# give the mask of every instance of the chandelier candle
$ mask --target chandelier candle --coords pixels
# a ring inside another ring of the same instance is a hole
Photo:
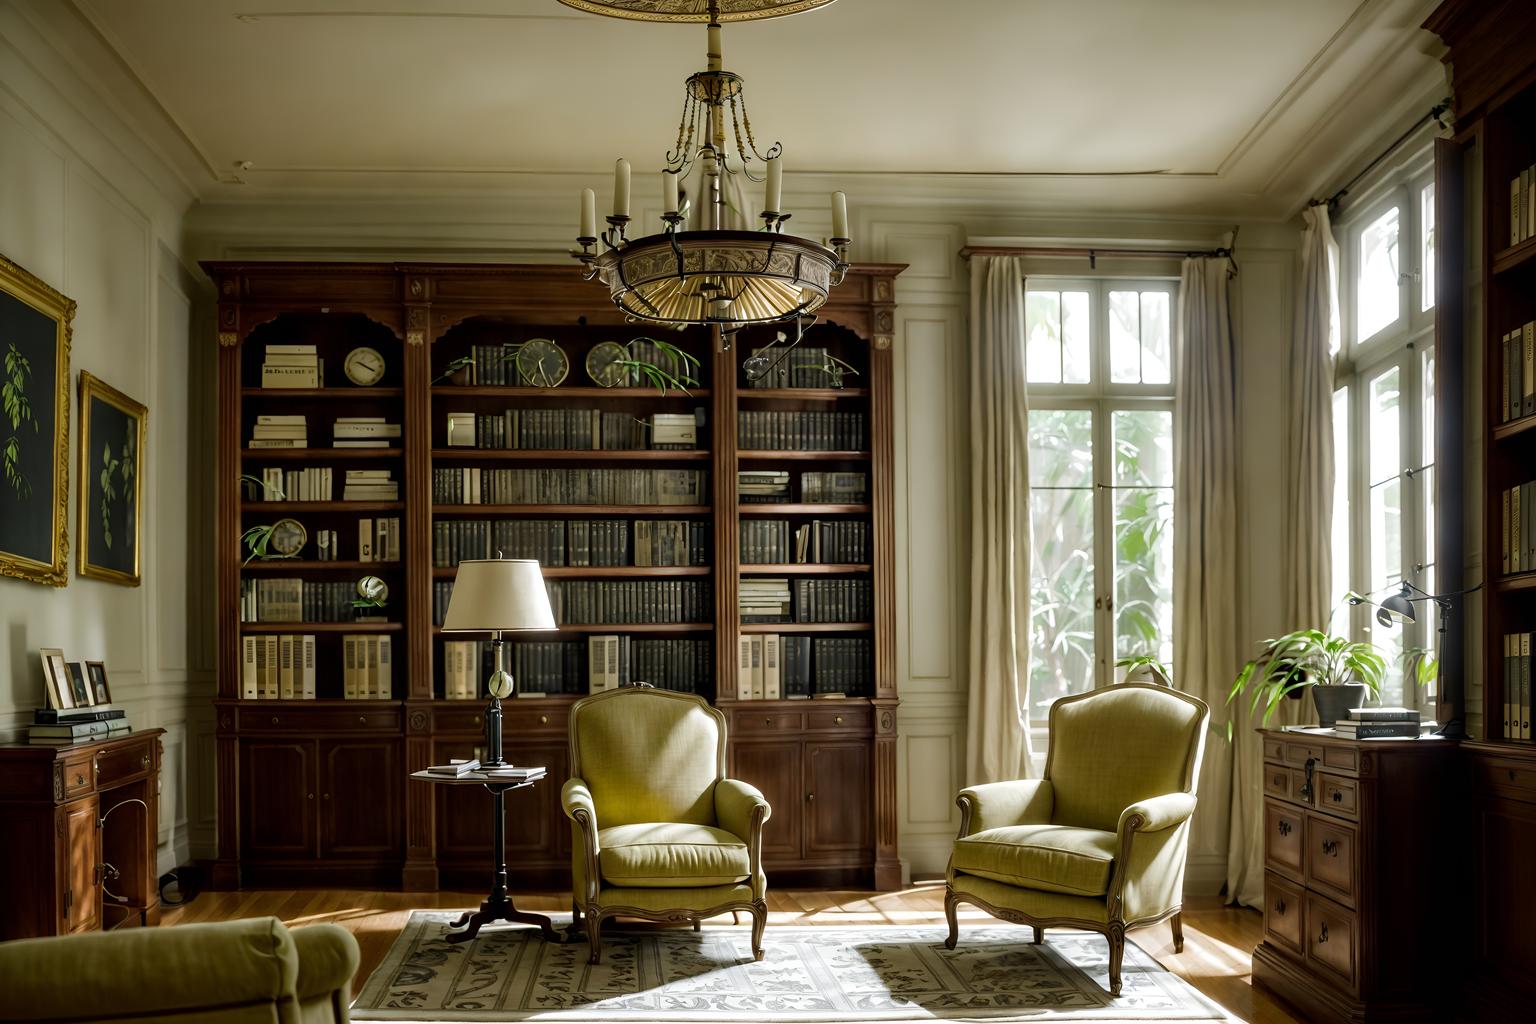
[[[845,241],[849,238],[846,195],[841,191],[834,191],[831,195],[833,230],[833,242]]]
[[[663,212],[668,215],[677,213],[679,205],[679,193],[678,176],[676,172],[665,169],[662,173],[663,179]]]
[[[777,214],[781,211],[782,185],[782,165],[780,157],[772,157],[767,160],[767,176],[764,211],[765,214]]]
[[[616,161],[615,169],[613,210],[616,218],[629,216],[630,202],[630,181],[631,169],[628,160],[621,158]]]
[[[597,236],[596,227],[596,197],[593,189],[587,188],[582,191],[581,198],[580,221],[580,240],[590,239],[594,244]]]

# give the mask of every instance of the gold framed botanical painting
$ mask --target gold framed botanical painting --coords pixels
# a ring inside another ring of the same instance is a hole
[[[0,255],[0,575],[61,587],[67,584],[67,492],[69,400],[69,355],[75,303],[19,266]]]
[[[78,572],[83,576],[133,586],[140,585],[141,508],[147,408],[84,370],[80,374],[80,475],[78,505]]]

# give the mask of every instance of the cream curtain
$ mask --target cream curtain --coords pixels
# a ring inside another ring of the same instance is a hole
[[[1229,259],[1222,257],[1190,257],[1183,261],[1178,306],[1178,344],[1175,381],[1174,678],[1180,689],[1203,698],[1211,707],[1213,724],[1227,721],[1226,693],[1240,663],[1237,648],[1238,565],[1237,474],[1238,435],[1234,344],[1228,298]],[[1203,767],[1192,839],[1197,852],[1223,851],[1228,845],[1228,811],[1232,781],[1230,752],[1224,742],[1210,742]]]
[[[977,256],[972,259],[969,386],[972,501],[967,782],[973,784],[1025,777],[1032,773],[1028,729],[1028,665],[1030,641],[1030,532],[1023,261],[1016,256]]]
[[[1291,354],[1288,412],[1289,463],[1284,498],[1287,502],[1282,579],[1285,630],[1311,626],[1329,628],[1332,563],[1331,534],[1334,479],[1333,438],[1333,342],[1338,330],[1337,285],[1338,249],[1333,239],[1326,205],[1306,210],[1301,254],[1301,274]],[[1256,732],[1262,715],[1247,715],[1245,705],[1234,724],[1234,772],[1228,864],[1228,896],[1233,902],[1262,907],[1262,745]],[[1282,702],[1269,724],[1273,728],[1310,718],[1310,700]]]

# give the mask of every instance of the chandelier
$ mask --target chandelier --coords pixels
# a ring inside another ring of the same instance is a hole
[[[630,217],[630,164],[617,160],[612,211],[600,238],[596,226],[596,196],[592,189],[582,190],[577,259],[609,289],[613,303],[633,320],[675,327],[702,325],[718,329],[718,347],[729,349],[731,336],[743,326],[799,320],[817,311],[846,274],[849,237],[845,194],[831,192],[832,236],[828,245],[784,231],[790,213],[783,212],[781,143],[759,152],[746,107],[744,79],[722,67],[721,22],[751,20],[796,13],[829,4],[834,0],[560,0],[570,8],[635,20],[707,23],[709,67],[688,77],[676,144],[664,155],[662,232],[631,239],[627,233]],[[764,186],[760,230],[727,228],[726,175],[737,175]],[[680,184],[696,166],[702,170],[701,228],[685,230],[691,199],[680,202]]]

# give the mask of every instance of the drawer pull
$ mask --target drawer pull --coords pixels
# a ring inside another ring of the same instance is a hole
[[[328,801],[331,799],[331,794],[325,792],[322,796],[323,800]]]
[[[1320,927],[1319,935],[1317,940],[1319,945],[1326,943],[1329,938],[1329,931],[1327,923],[1323,922]]]
[[[274,727],[279,724],[279,720],[278,716],[271,716],[271,723]]]
[[[774,723],[772,717],[766,717],[764,720],[765,726],[772,727]]]
[[[358,720],[359,724],[363,725],[367,725],[367,718],[363,715],[359,715]]]
[[[549,720],[548,715],[541,715],[539,719],[540,724],[548,724]]]
[[[1337,856],[1339,845],[1338,840],[1323,840],[1322,845],[1322,850],[1325,855],[1332,856]]]
[[[1275,913],[1282,916],[1287,912],[1288,906],[1286,900],[1281,899],[1276,902],[1274,909]]]
[[[837,715],[834,719],[834,724],[838,725],[842,725],[844,721],[843,715]]]
[[[1292,830],[1292,826],[1290,822],[1286,820],[1281,820],[1278,824],[1278,831],[1281,836],[1288,836]]]
[[[815,796],[813,792],[807,793],[806,798],[807,802],[814,802]]]
[[[1277,787],[1283,786],[1284,781],[1284,776],[1280,774],[1276,774],[1273,779],[1273,784]]]
[[[1338,789],[1334,789],[1331,793],[1331,800],[1336,803],[1341,803],[1343,799],[1342,791]]]
[[[481,718],[479,715],[475,715],[472,720],[472,723],[477,726],[481,725]]]
[[[148,769],[151,759],[148,754],[141,756],[139,763],[141,769]]]
[[[314,799],[314,794],[312,793],[308,793],[307,795],[307,799],[313,801]]]
[[[81,774],[77,774],[75,778],[75,786],[84,786],[86,781],[84,776]]]
[[[1313,781],[1313,775],[1317,761],[1316,757],[1308,757],[1305,763],[1305,780],[1298,795],[1304,801],[1311,802],[1314,796]]]

